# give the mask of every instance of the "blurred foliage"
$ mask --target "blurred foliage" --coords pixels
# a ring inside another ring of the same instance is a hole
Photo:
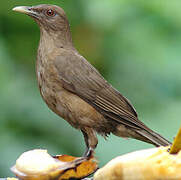
[[[0,8],[0,122],[0,177],[13,176],[9,169],[15,162],[16,158],[23,152],[35,148],[47,148],[51,154],[67,154],[76,156],[80,156],[83,152],[85,147],[82,135],[71,127],[63,120],[50,111],[41,98],[37,87],[35,75],[35,67],[36,51],[39,39],[39,29],[35,23],[27,16],[10,11],[14,6],[21,5],[33,5],[43,3],[56,4],[62,7],[66,12],[70,22],[74,43],[77,48],[104,76],[115,87],[132,102],[137,110],[140,119],[153,129],[172,141],[180,125],[181,93],[181,77],[180,73],[181,65],[181,14],[180,10],[181,2],[177,0],[173,1],[166,0],[162,1],[154,0],[150,1],[114,0],[106,0],[102,1],[92,0],[66,0],[62,1],[54,0],[50,1],[44,0],[28,1],[23,0],[19,1],[2,1]],[[127,152],[153,146],[134,140],[126,140],[111,135],[106,142],[101,136],[96,151],[96,155],[100,162],[100,167],[114,157]]]

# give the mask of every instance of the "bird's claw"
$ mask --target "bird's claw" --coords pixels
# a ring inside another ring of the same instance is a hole
[[[86,151],[83,156],[84,157],[88,159],[89,159],[93,156],[94,150],[93,148],[89,147]]]

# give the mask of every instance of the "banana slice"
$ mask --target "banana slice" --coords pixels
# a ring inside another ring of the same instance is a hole
[[[142,150],[126,154],[122,156],[120,156],[112,160],[106,165],[102,168],[97,171],[94,176],[94,180],[159,180],[157,179],[164,180],[168,180],[175,179],[173,180],[181,179],[181,151],[180,151],[176,154],[170,154],[168,150],[169,147],[158,147],[160,148],[155,148],[144,150]]]

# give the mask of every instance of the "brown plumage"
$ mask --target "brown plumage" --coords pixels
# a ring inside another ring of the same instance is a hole
[[[165,146],[170,144],[168,141],[158,134],[154,132],[147,127],[139,120],[135,110],[128,100],[109,84],[91,64],[82,56],[78,52],[73,45],[68,21],[63,9],[57,6],[43,4],[38,6],[28,7],[23,6],[14,8],[15,11],[23,12],[33,18],[38,24],[40,28],[40,41],[38,50],[36,71],[39,87],[42,97],[50,109],[70,123],[74,127],[81,130],[84,136],[86,145],[89,150],[95,148],[98,142],[96,135],[96,132],[104,136],[106,136],[112,133],[118,136],[135,138],[152,144],[156,146]]]

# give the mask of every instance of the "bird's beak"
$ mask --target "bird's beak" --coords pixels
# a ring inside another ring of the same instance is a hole
[[[19,6],[15,7],[11,10],[22,13],[35,17],[37,16],[37,14],[34,10],[33,12],[33,8],[28,6]]]

